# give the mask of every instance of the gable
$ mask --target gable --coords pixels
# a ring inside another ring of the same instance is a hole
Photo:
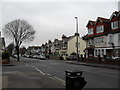
[[[120,12],[115,11],[115,13],[114,11],[110,18],[110,20],[113,19],[113,18],[118,16]]]
[[[100,22],[103,23],[103,21],[98,17],[95,23],[95,25]]]
[[[89,20],[86,26],[87,28],[89,25],[94,26],[94,23],[96,22]]]

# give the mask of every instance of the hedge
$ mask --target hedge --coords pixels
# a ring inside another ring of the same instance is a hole
[[[5,52],[2,52],[2,60],[7,60],[5,59],[9,60],[10,59],[10,55],[7,51],[3,51]]]

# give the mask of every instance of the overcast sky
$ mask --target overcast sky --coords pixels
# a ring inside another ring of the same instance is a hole
[[[101,17],[110,18],[110,16],[114,11],[118,10],[118,1],[120,0],[107,0],[109,1],[101,0],[96,0],[100,2],[96,2],[93,1],[89,2],[85,1],[87,0],[81,2],[77,1],[78,2],[63,2],[65,1],[59,2],[53,2],[55,1],[49,2],[37,2],[37,0],[31,0],[24,2],[20,2],[21,0],[18,2],[17,2],[14,0],[13,0],[10,2],[6,1],[8,0],[3,1],[0,3],[0,13],[1,11],[0,18],[0,26],[1,30],[2,28],[6,23],[16,19],[24,19],[28,21],[32,26],[33,24],[34,29],[36,32],[34,41],[33,41],[29,43],[24,43],[22,44],[26,46],[31,45],[40,45],[47,42],[48,40],[52,40],[52,41],[56,38],[61,39],[61,37],[64,33],[67,36],[75,35],[73,34],[76,32],[75,23],[75,16],[77,16],[79,20],[79,30],[80,36],[83,36],[88,33],[87,32],[86,24],[87,24],[89,20],[93,20],[94,21],[98,18],[96,17]],[[5,37],[6,43],[7,46],[11,41],[12,43],[11,39]],[[4,36],[3,34],[2,36]]]

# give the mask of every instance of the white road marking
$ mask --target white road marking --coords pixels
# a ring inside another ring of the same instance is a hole
[[[55,76],[54,78],[60,81],[65,85],[65,81]]]
[[[61,82],[61,85],[62,83],[65,87],[65,81],[55,76],[56,77],[48,77],[54,80],[57,80]]]
[[[52,78],[51,79],[60,81],[63,85],[65,85],[65,81],[55,76],[52,76],[52,75],[48,73],[44,73],[39,69],[34,66],[30,65],[31,66],[34,68],[43,75],[46,75],[50,77],[48,78]],[[27,65],[29,65],[28,63]]]
[[[50,76],[48,77],[54,80],[58,80],[59,81],[64,85],[65,85],[65,81],[55,76],[51,76],[53,75],[46,73],[44,74]]]
[[[45,73],[44,73],[40,70],[34,66],[31,66],[34,68],[43,75],[45,75]]]

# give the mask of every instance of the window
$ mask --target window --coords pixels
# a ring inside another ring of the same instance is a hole
[[[78,47],[80,47],[80,42],[78,42]],[[77,46],[77,41],[75,44],[76,48]]]
[[[111,28],[113,29],[117,29],[118,27],[118,21],[115,21],[111,23]]]
[[[118,40],[120,43],[120,35],[119,33]]]
[[[98,50],[98,55],[100,55],[100,50]]]
[[[96,38],[95,41],[96,45],[98,43],[103,43],[104,42],[104,38],[102,37],[98,38]]]
[[[113,42],[113,36],[111,34],[109,37],[109,42]]]
[[[95,50],[95,56],[97,56],[97,50]]]
[[[94,41],[92,40],[87,41],[89,42],[89,45],[94,45]]]
[[[89,28],[91,29],[88,29],[88,35],[93,34],[93,28]]]
[[[89,56],[93,56],[94,54],[93,55],[94,51],[92,50],[89,51]]]
[[[104,49],[102,49],[102,56],[104,56]]]
[[[104,26],[102,24],[101,26],[97,26],[96,31],[96,33],[100,33],[104,31]]]

